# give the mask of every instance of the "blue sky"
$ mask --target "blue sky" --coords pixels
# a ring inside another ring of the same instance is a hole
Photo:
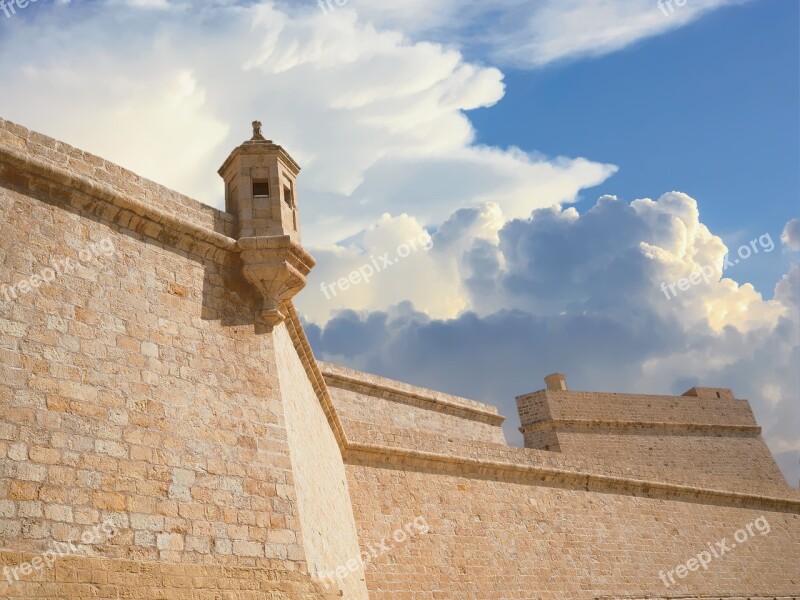
[[[582,211],[605,192],[627,200],[658,196],[673,189],[686,192],[698,201],[703,221],[733,247],[768,232],[777,240],[785,222],[800,215],[800,40],[798,36],[800,4],[794,0],[769,0],[733,6],[707,15],[681,29],[640,42],[618,52],[590,60],[561,61],[540,70],[505,70],[506,96],[494,106],[469,113],[481,143],[540,151],[552,156],[582,154],[590,159],[619,165],[620,171],[598,186],[584,191],[577,208]],[[776,282],[787,269],[791,259],[779,251],[736,265],[737,276],[752,282],[770,298]]]
[[[665,16],[654,0],[356,0],[323,14],[314,1],[227,0],[42,0],[9,19],[0,15],[0,53],[9,58],[0,73],[0,116],[98,155],[210,205],[222,208],[223,187],[216,171],[232,149],[248,137],[254,119],[303,166],[297,193],[303,241],[318,262],[296,303],[319,359],[495,404],[505,417],[508,442],[521,443],[514,396],[541,388],[548,372],[565,371],[572,389],[678,394],[695,385],[732,387],[737,397],[749,399],[768,443],[790,482],[800,479],[800,221],[799,78],[800,17],[797,0],[692,0]],[[329,298],[321,289],[411,239],[431,249],[415,252],[365,283]],[[774,246],[723,272],[724,252],[769,233]],[[660,288],[711,266],[710,278],[667,298]]]

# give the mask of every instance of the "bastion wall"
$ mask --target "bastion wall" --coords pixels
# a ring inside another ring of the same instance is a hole
[[[600,456],[621,464],[639,464],[674,472],[678,470],[697,473],[686,481],[696,481],[696,477],[713,476],[745,479],[784,489],[786,482],[763,438],[748,401],[734,398],[731,389],[694,388],[682,396],[606,393],[547,389],[520,396],[517,400],[526,447],[550,450],[572,457]]]
[[[0,598],[59,597],[93,597],[162,598],[160,588],[172,589],[176,598],[194,589],[216,599],[219,590],[243,590],[233,597],[320,598],[337,593],[312,581],[308,565],[333,568],[357,550],[351,519],[349,537],[340,531],[348,521],[308,503],[305,473],[311,466],[301,439],[288,434],[297,406],[283,403],[288,390],[308,385],[307,374],[294,368],[298,357],[285,330],[279,336],[259,330],[253,321],[254,298],[232,263],[234,219],[76,149],[3,121],[0,125],[0,280],[17,286],[0,297],[0,533],[3,566],[20,566],[19,551],[30,557],[47,551],[56,542],[75,541],[98,523],[113,522],[114,533],[78,546],[78,556],[59,562],[59,568],[0,578]],[[321,529],[326,518],[341,534],[330,537],[329,566],[303,538],[303,519]],[[49,279],[55,260],[61,262],[54,281],[26,288],[17,284],[39,273]],[[338,507],[345,512],[350,498],[341,485],[343,466],[339,453]],[[336,464],[336,455],[327,455],[327,465]]]
[[[388,541],[389,550],[366,568],[366,577],[372,598],[588,599],[593,598],[800,598],[800,569],[794,557],[800,548],[800,501],[782,478],[750,477],[751,473],[713,472],[688,465],[671,466],[593,452],[566,453],[497,444],[489,435],[482,440],[457,435],[471,430],[468,422],[445,435],[430,427],[391,427],[376,417],[365,423],[363,408],[392,385],[383,378],[350,372],[348,377],[360,381],[359,402],[343,401],[330,373],[339,368],[323,366],[350,445],[345,458],[361,545]],[[393,534],[401,524],[421,518],[429,525],[426,535],[394,539]],[[707,569],[689,561],[720,543],[734,547],[707,563]],[[735,536],[757,520],[768,533],[756,533],[737,545]],[[423,397],[430,391],[404,386],[405,393]],[[686,438],[684,452],[689,454],[693,440]],[[398,399],[396,412],[406,401]],[[416,417],[417,424],[429,421]],[[442,408],[430,405],[434,413]]]

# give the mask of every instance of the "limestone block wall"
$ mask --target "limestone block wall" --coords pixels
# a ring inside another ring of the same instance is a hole
[[[690,423],[735,427],[758,427],[748,401],[728,398],[631,394],[592,392],[543,390],[516,398],[523,425],[542,420],[563,420],[632,423],[661,423],[679,425]]]
[[[649,498],[614,490],[592,491],[550,483],[507,482],[500,474],[480,476],[441,471],[432,466],[398,468],[367,457],[353,458],[347,469],[361,538],[379,540],[398,525],[422,515],[431,530],[404,543],[395,543],[365,571],[372,599],[377,600],[400,598],[565,600],[604,598],[795,598],[800,596],[800,568],[796,559],[800,550],[800,514],[760,508],[742,508],[675,499]],[[737,531],[750,525],[754,534],[700,569],[696,556],[718,542],[734,543]],[[763,536],[752,524],[764,517],[771,531]],[[686,569],[675,570],[695,558]]]
[[[573,485],[584,488],[596,481],[605,486],[611,482],[615,487],[623,486],[630,493],[668,494],[680,490],[694,500],[717,502],[721,496],[727,498],[762,496],[778,499],[777,507],[783,509],[787,498],[797,498],[797,490],[790,488],[783,482],[750,479],[737,476],[709,474],[694,470],[646,466],[638,462],[624,463],[597,456],[581,457],[543,450],[505,446],[409,430],[391,429],[353,421],[344,421],[348,442],[347,461],[354,455],[366,454],[380,457],[388,464],[399,465],[416,464],[420,458],[434,459],[448,473],[475,473],[486,476],[493,476],[497,473],[510,480],[526,480],[534,475],[547,480],[569,481]]]
[[[281,324],[274,331],[275,347],[281,391],[284,402],[286,422],[305,550],[310,573],[331,587],[335,585],[341,588],[347,600],[366,600],[368,596],[363,570],[360,565],[351,571],[347,562],[359,557],[360,551],[347,479],[341,451],[334,434],[285,324]],[[340,579],[332,575],[338,568],[347,569],[347,575]]]
[[[499,415],[496,407],[395,381],[381,377],[326,363],[319,363],[337,411],[343,419],[373,424],[389,428],[422,431],[461,438],[500,444],[507,444],[501,427],[505,418]]]
[[[138,175],[104,159],[34,131],[0,118],[0,153],[5,164],[29,172],[40,166],[62,170],[58,182],[67,186],[67,178],[71,178],[68,186],[75,192],[89,193],[94,197],[107,197],[110,191],[126,196],[126,207],[137,209],[138,216],[144,216],[144,209],[163,214],[165,218],[161,222],[171,225],[179,221],[192,224],[201,230],[218,233],[233,238],[237,228],[236,216],[215,209]],[[57,180],[53,179],[48,181],[38,178],[36,187],[41,190],[47,189]],[[122,204],[117,202],[117,209],[110,209],[116,215],[122,210]],[[9,182],[17,178],[8,172]]]
[[[524,432],[524,447],[538,449],[556,452],[560,452],[561,448],[558,435],[554,430],[537,429],[526,429]]]
[[[575,457],[600,457],[619,464],[630,464],[723,477],[735,477],[786,487],[786,482],[762,437],[748,401],[733,398],[729,389],[694,388],[691,395],[667,396],[543,390],[517,398],[526,447],[544,449]]]
[[[32,574],[11,585],[4,576],[0,578],[0,598],[7,600],[58,600],[73,599],[119,600],[123,598],[139,600],[173,600],[189,598],[196,600],[342,600],[339,592],[326,590],[303,574],[296,572],[199,564],[162,563],[109,559],[81,556],[66,556],[55,561],[52,568],[33,570]],[[0,552],[0,570],[34,564],[43,557],[37,554],[14,552]]]
[[[114,523],[114,535],[90,538],[78,545],[80,560],[58,559],[74,570],[47,569],[1,579],[0,598],[179,598],[319,598],[331,596],[309,577],[272,335],[252,323],[256,300],[235,265],[235,218],[206,207],[85,153],[0,119],[0,284],[0,369],[0,561],[11,568],[60,542],[76,541],[100,523]]]
[[[1,546],[32,551],[51,541],[79,536],[83,527],[111,518],[121,530],[103,554],[114,557],[183,562],[210,562],[292,568],[304,562],[302,545],[295,537],[299,523],[276,370],[270,336],[254,336],[246,304],[213,283],[223,278],[222,265],[178,253],[125,232],[113,224],[94,221],[52,205],[60,198],[50,196],[42,200],[14,190],[0,190],[0,237],[4,239],[0,281],[17,281],[42,271],[56,256],[77,260],[81,249],[110,238],[115,251],[110,257],[88,262],[84,268],[3,304],[0,308],[0,343],[4,359],[0,368],[0,404],[3,416],[0,428],[0,497],[6,501],[6,519],[0,521]],[[279,550],[268,544],[267,530],[287,532]],[[200,316],[224,311],[237,326]]]
[[[576,429],[561,429],[558,434],[558,446],[561,452],[573,456],[606,456],[613,462],[624,464],[635,463],[656,468],[692,472],[720,477],[741,478],[783,486],[787,484],[761,435],[728,435],[710,433],[700,434],[689,432],[682,433],[656,430],[636,429],[619,432],[601,432]]]

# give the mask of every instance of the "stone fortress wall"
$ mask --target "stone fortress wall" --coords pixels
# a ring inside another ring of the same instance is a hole
[[[284,405],[276,352],[285,352],[285,336],[253,334],[253,295],[232,270],[235,219],[160,187],[93,156],[3,121],[0,127],[0,209],[2,216],[0,282],[17,282],[48,267],[54,257],[78,261],[82,250],[109,238],[115,251],[56,281],[2,303],[0,327],[0,549],[41,554],[55,541],[76,540],[95,524],[111,519],[117,533],[90,548],[73,560],[82,579],[53,580],[62,570],[43,571],[43,581],[12,585],[0,578],[0,598],[61,597],[138,598],[136,577],[122,576],[145,568],[156,599],[166,577],[178,598],[194,585],[194,577],[209,579],[197,588],[216,598],[217,589],[242,589],[241,598],[255,597],[250,590],[280,590],[285,577],[288,597],[320,598],[325,591],[310,579],[300,511],[304,488],[296,481],[304,466],[299,448],[292,457],[288,424],[294,405]],[[103,579],[107,561],[110,570],[121,569],[120,577]],[[353,532],[348,554],[357,549]],[[330,514],[331,524],[348,522]],[[3,563],[19,564],[17,559],[5,557]]]
[[[390,383],[383,378],[348,371],[347,389],[359,389],[359,403],[339,388],[341,367],[322,365],[331,394],[343,420],[352,449],[347,455],[348,473],[361,541],[380,540],[400,524],[422,514],[431,528],[426,535],[395,546],[391,553],[366,571],[371,598],[431,597],[448,599],[469,598],[800,598],[800,571],[790,556],[798,549],[797,536],[800,519],[796,493],[782,480],[772,478],[770,469],[752,479],[750,473],[708,473],[707,464],[670,466],[603,454],[602,447],[562,452],[510,447],[497,441],[497,435],[467,436],[473,430],[468,414],[462,427],[453,426],[447,435],[426,424],[435,416],[423,418],[408,410],[406,427],[398,427],[361,409],[372,401],[381,413],[392,412],[383,407]],[[705,568],[680,578],[674,570],[715,542],[734,539],[735,532],[762,517],[770,524],[770,534],[755,536]],[[433,392],[398,383],[405,394],[422,397]],[[767,468],[774,463],[770,454],[760,455],[755,449],[752,456]],[[638,412],[620,397],[620,417]],[[687,457],[697,440],[683,437]],[[744,400],[739,405],[743,417],[750,412]],[[443,408],[431,405],[429,410],[436,415]],[[397,397],[398,412],[406,401]]]
[[[624,464],[637,464],[674,471],[679,470],[695,472],[700,476],[717,476],[744,479],[782,488],[786,485],[785,480],[763,438],[748,401],[735,399],[731,389],[693,388],[681,396],[665,396],[568,391],[564,375],[556,374],[556,380],[546,389],[518,397],[517,401],[526,447],[553,450],[572,457],[605,456],[609,460]]]
[[[101,523],[113,523],[114,535],[79,543],[78,552],[12,581],[0,577],[0,598],[268,599],[309,598],[517,599],[576,598],[800,598],[800,498],[779,475],[746,403],[730,398],[660,397],[654,411],[642,410],[656,398],[543,391],[526,396],[519,404],[528,448],[506,446],[496,408],[315,361],[290,300],[278,308],[286,320],[270,327],[259,320],[260,294],[241,273],[238,216],[211,209],[96,157],[0,119],[0,282],[28,281],[58,258],[80,260],[84,249],[110,239],[114,250],[49,283],[0,301],[0,567],[21,568],[60,541],[74,540]],[[701,569],[679,576],[676,567],[761,517],[770,526]],[[389,536],[389,549],[364,568],[351,566],[363,548],[377,546]],[[392,533],[423,517],[427,532],[396,542]],[[348,573],[328,589],[319,579],[337,568]],[[598,431],[598,423],[628,423],[626,430]],[[672,570],[675,583],[666,586],[660,576]],[[559,446],[544,450],[547,435]]]

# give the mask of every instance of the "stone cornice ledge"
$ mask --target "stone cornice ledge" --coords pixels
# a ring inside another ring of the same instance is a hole
[[[166,245],[188,249],[198,255],[223,263],[236,248],[236,240],[220,233],[213,231],[161,210],[126,193],[109,184],[99,182],[86,175],[79,174],[27,153],[23,150],[0,144],[0,162],[23,172],[65,187],[70,191],[77,191],[102,204],[99,208],[72,195],[68,201],[71,205],[125,228],[160,241]]]
[[[789,590],[784,592],[780,592],[776,594],[770,594],[766,596],[749,594],[745,592],[729,594],[715,594],[712,596],[699,596],[696,594],[672,594],[668,596],[651,596],[616,594],[612,596],[595,596],[595,600],[798,600],[799,597],[796,592]]]
[[[357,464],[362,457],[372,462],[377,458],[388,466],[396,465],[429,468],[435,465],[449,465],[457,468],[452,470],[462,476],[468,471],[476,474],[497,477],[523,477],[544,482],[566,484],[588,491],[623,491],[647,497],[670,499],[688,499],[704,502],[715,502],[730,506],[753,508],[767,508],[784,512],[800,513],[800,499],[784,498],[680,485],[662,482],[574,471],[536,465],[492,461],[445,454],[384,446],[360,442],[349,442],[345,462]]]
[[[546,419],[522,425],[519,429],[523,433],[531,431],[551,431],[556,430],[567,432],[574,430],[579,431],[606,431],[613,430],[624,431],[647,430],[674,432],[692,432],[747,433],[757,435],[761,434],[761,426],[692,423],[666,422],[646,422],[560,419]]]

